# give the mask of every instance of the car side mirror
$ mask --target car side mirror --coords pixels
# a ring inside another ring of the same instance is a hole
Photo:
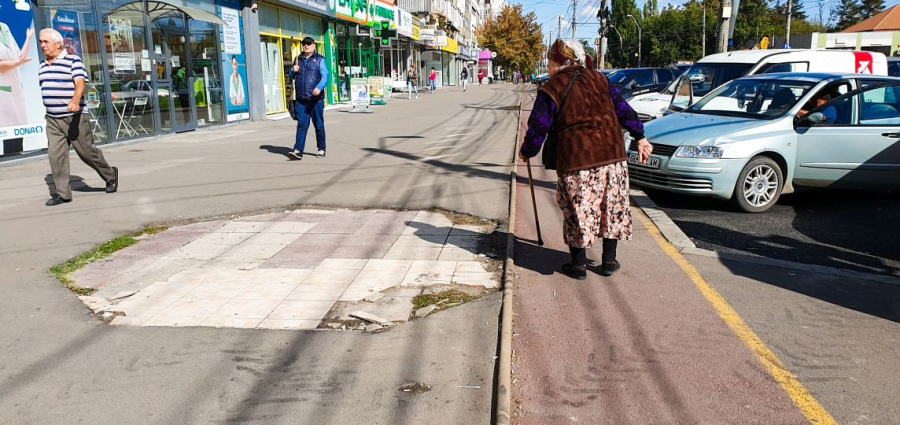
[[[809,114],[806,118],[806,120],[815,125],[822,123],[826,121],[826,119],[825,115],[821,112],[815,112],[811,114]]]
[[[691,79],[684,76],[679,78],[674,90],[668,109],[673,112],[681,112],[694,103],[693,98]]]
[[[802,127],[804,128],[813,127],[826,121],[825,115],[821,112],[814,112],[802,117],[798,116],[795,120],[795,127]]]

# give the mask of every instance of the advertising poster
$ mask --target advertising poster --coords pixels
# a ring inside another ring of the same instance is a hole
[[[223,90],[227,95],[225,100],[227,121],[233,121],[249,119],[249,104],[247,71],[243,32],[242,19],[238,10],[227,7],[219,7],[219,14],[225,23],[220,30],[223,42],[221,46],[224,75],[225,79]]]
[[[58,31],[62,35],[64,42],[64,48],[67,53],[75,55],[82,56],[81,37],[79,27],[79,20],[78,13],[74,11],[58,10],[53,10],[51,13],[52,27]]]
[[[116,73],[131,73],[135,72],[135,57],[132,33],[132,27],[130,19],[109,17],[109,21],[110,31],[109,31],[113,53],[114,69]]]
[[[0,156],[47,148],[44,117],[45,113],[41,97],[38,76],[40,61],[38,53],[38,39],[33,22],[33,13],[30,3],[26,1],[0,0],[0,63],[5,64],[0,69],[0,133]]]
[[[382,105],[386,104],[384,97],[384,77],[369,77],[368,79],[370,103],[374,105]]]
[[[367,106],[370,104],[369,87],[369,82],[367,78],[351,78],[351,102],[353,106]]]

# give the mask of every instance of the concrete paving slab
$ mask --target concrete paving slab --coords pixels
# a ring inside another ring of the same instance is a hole
[[[318,269],[345,270],[362,270],[365,266],[368,260],[369,259],[343,259],[329,258],[321,262],[317,268]]]
[[[248,286],[232,298],[239,300],[284,300],[300,283],[255,283]]]
[[[338,246],[342,244],[350,238],[352,234],[340,233],[312,233],[308,232],[295,241],[294,245],[311,246]]]
[[[215,258],[229,250],[235,245],[216,244],[200,241],[194,241],[168,254],[167,257],[177,259],[206,259],[206,260]]]
[[[297,233],[269,232],[265,232],[254,235],[244,243],[246,244],[255,245],[280,245],[285,246],[289,245],[298,239],[302,235]]]
[[[268,315],[268,319],[283,320],[321,320],[328,312],[335,303],[332,301],[307,301],[285,300]]]
[[[335,249],[330,256],[334,258],[349,259],[358,259],[381,258],[390,250],[390,246],[370,245],[357,246],[347,245],[342,245]]]
[[[311,273],[302,283],[338,284],[346,284],[352,282],[353,280],[360,271],[359,269],[338,270],[318,268]]]
[[[197,326],[221,328],[228,328],[247,329],[256,328],[261,323],[263,319],[239,319],[229,318],[209,317],[204,320]]]
[[[271,225],[271,222],[240,222],[232,221],[217,229],[215,232],[224,233],[258,233]]]
[[[244,245],[242,244],[234,247],[221,254],[221,258],[225,259],[242,260],[266,260],[271,258],[288,245]]]
[[[473,261],[480,257],[474,248],[464,248],[453,246],[449,246],[445,245],[441,250],[437,260],[442,261]]]
[[[209,233],[198,238],[192,243],[197,244],[230,245],[237,245],[242,243],[255,235],[252,233]]]
[[[362,270],[367,271],[395,271],[404,275],[411,265],[413,260],[400,260],[378,259],[369,259],[366,263]]]
[[[426,286],[438,284],[451,284],[457,261],[414,261],[401,283],[404,286]]]
[[[281,300],[231,300],[209,316],[211,317],[241,319],[265,319],[281,302]]]
[[[141,326],[145,326],[152,327],[156,326],[171,327],[178,327],[199,326],[207,317],[192,317],[194,316],[179,317],[161,316],[157,315],[141,323]]]
[[[161,317],[197,317],[205,319],[228,302],[230,298],[206,298],[182,297],[174,302],[154,316],[154,318]]]
[[[438,260],[442,250],[440,247],[407,247],[393,246],[383,257],[383,259],[394,260]]]
[[[402,247],[424,247],[441,248],[444,244],[446,240],[446,236],[442,235],[404,235],[398,237],[393,246]]]
[[[286,297],[286,300],[305,301],[337,301],[345,291],[351,284],[323,284],[301,283]]]
[[[263,229],[262,233],[289,233],[304,234],[309,230],[315,226],[315,223],[301,222],[280,221],[275,223],[264,229]]]
[[[450,235],[447,239],[445,243],[450,246],[454,246],[464,248],[473,248],[478,246],[486,241],[486,239],[484,236],[478,235],[456,236]]]
[[[455,224],[451,230],[449,236],[462,236],[485,235],[489,235],[496,229],[496,225],[490,224],[479,225],[465,224]]]

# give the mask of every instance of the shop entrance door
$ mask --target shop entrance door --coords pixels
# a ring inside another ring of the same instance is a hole
[[[197,128],[197,119],[196,102],[194,96],[194,77],[192,68],[188,32],[181,28],[158,27],[153,29],[153,41],[154,47],[153,58],[157,69],[155,74],[157,83],[157,100],[159,107],[161,128],[161,132],[180,132],[193,130]]]

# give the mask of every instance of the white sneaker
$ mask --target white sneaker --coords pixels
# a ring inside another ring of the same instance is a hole
[[[324,150],[318,150],[317,155],[318,153],[318,157],[325,157],[326,155],[326,151]]]
[[[289,155],[293,157],[294,159],[298,160],[302,160],[303,154],[304,153],[296,149],[294,149]]]

